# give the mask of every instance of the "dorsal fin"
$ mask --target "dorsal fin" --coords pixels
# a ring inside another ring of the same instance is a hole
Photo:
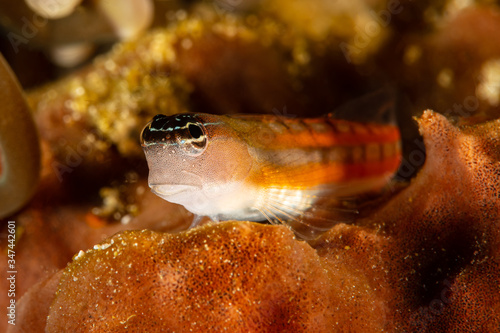
[[[389,124],[396,125],[396,110],[397,94],[396,89],[388,86],[348,102],[342,105],[327,116],[337,119],[342,119],[352,121],[368,123]]]

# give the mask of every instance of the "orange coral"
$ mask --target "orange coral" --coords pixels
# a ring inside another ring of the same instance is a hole
[[[316,244],[319,253],[333,260],[348,247],[353,254],[347,259],[354,269],[362,270],[365,276],[371,277],[372,285],[383,294],[397,330],[416,331],[448,332],[454,329],[470,331],[484,331],[486,326],[500,328],[498,306],[500,302],[498,261],[500,245],[499,219],[500,213],[500,145],[499,120],[470,127],[456,128],[440,115],[427,110],[418,122],[425,141],[428,157],[423,168],[410,186],[399,194],[382,209],[356,223],[364,227],[347,227],[349,231],[338,232],[340,227],[335,228]],[[475,296],[469,291],[470,287],[476,292]]]
[[[226,331],[237,332],[264,331],[325,331],[331,324],[332,308],[329,299],[328,281],[319,259],[307,244],[294,241],[291,232],[284,227],[272,228],[250,223],[223,223],[206,227],[202,227],[180,235],[161,234],[147,231],[137,232],[126,232],[111,238],[87,253],[78,256],[66,269],[50,312],[47,327],[48,331],[112,331],[116,332],[197,331]]]

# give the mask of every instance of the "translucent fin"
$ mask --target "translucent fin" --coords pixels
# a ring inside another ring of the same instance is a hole
[[[327,190],[323,187],[318,193],[317,189],[306,190],[282,189],[269,189],[264,204],[257,208],[268,221],[272,224],[282,224],[290,226],[297,236],[299,238],[308,240],[315,239],[338,223],[352,222],[357,217],[359,213],[356,207],[356,203],[354,198],[336,198],[332,191]]]
[[[203,220],[204,216],[195,214],[191,223],[188,229],[191,229],[197,227],[200,223]]]
[[[396,118],[397,92],[395,88],[388,86],[348,102],[342,105],[327,116],[334,118],[359,122],[385,124],[391,124],[395,125],[397,123]]]
[[[194,228],[196,227],[210,223],[215,223],[220,222],[220,219],[216,216],[210,216],[200,215],[194,214],[193,220],[192,221],[188,229]]]

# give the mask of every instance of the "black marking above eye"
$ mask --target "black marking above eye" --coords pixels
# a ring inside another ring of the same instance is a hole
[[[151,122],[151,129],[154,130],[163,130],[170,117],[160,114],[159,114],[155,116],[154,117]]]
[[[198,120],[195,114],[188,114],[180,114],[172,116],[157,115],[146,125],[141,134],[141,145],[144,147],[162,144],[176,146],[183,150],[187,155],[196,156],[203,152],[207,145],[207,134],[203,123]]]

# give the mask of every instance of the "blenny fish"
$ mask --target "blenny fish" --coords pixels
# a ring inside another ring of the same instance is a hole
[[[293,118],[270,115],[218,115],[198,113],[187,113],[170,116],[156,115],[144,128],[141,135],[141,142],[149,168],[149,185],[154,193],[170,202],[179,204],[198,216],[207,216],[216,221],[221,220],[266,221],[290,225],[297,235],[306,239],[314,238],[345,218],[353,210],[342,205],[342,199],[354,197],[383,188],[399,166],[401,157],[400,134],[397,126],[390,124],[362,123],[334,118],[330,115],[318,118]]]

